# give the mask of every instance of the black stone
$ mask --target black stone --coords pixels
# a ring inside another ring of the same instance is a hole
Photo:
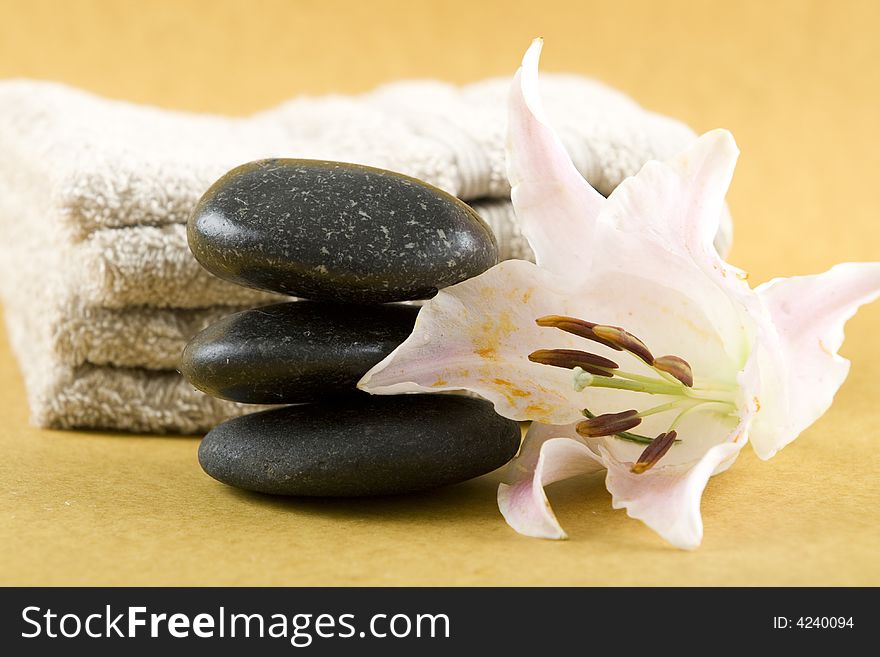
[[[497,262],[497,245],[489,228],[470,207],[454,197],[424,182],[393,172],[345,163],[311,160],[273,159],[248,163],[227,173],[204,194],[187,223],[190,249],[201,264],[217,276],[242,285],[313,299],[371,303],[427,298],[442,288],[482,273]]]
[[[226,421],[209,432],[200,445],[199,460],[204,470],[217,480],[241,488],[266,493],[302,496],[361,496],[392,494],[422,490],[464,481],[499,468],[516,454],[520,441],[519,423],[498,416],[487,401],[459,396],[426,395],[370,396],[362,393],[342,401],[288,407],[252,414]]]
[[[419,308],[397,304],[368,306],[334,304],[308,301],[294,301],[244,311],[225,317],[196,335],[184,350],[179,369],[193,386],[215,397],[241,402],[269,404],[294,403],[313,401],[330,394],[353,391],[359,379],[407,338],[413,327]]]

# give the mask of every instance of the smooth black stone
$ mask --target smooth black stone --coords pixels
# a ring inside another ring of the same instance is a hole
[[[191,251],[205,268],[221,278],[243,285],[312,299],[372,303],[428,298],[439,289],[482,273],[497,262],[497,245],[490,229],[471,208],[454,197],[421,181],[393,172],[345,163],[311,160],[275,159],[247,163],[227,173],[205,193],[188,221],[188,239]]]
[[[411,492],[456,483],[490,472],[512,459],[520,444],[519,424],[496,414],[490,403],[473,398],[445,395],[370,396],[362,393],[338,402],[295,406],[261,412],[226,421],[209,432],[199,447],[199,460],[204,470],[215,479],[233,486],[265,493],[302,496],[366,496]]]
[[[268,404],[295,403],[318,400],[327,395],[353,391],[359,379],[407,338],[413,327],[419,308],[397,304],[367,306],[334,304],[309,301],[294,301],[244,311],[225,317],[196,335],[184,350],[179,369],[193,386],[212,396],[239,402]]]

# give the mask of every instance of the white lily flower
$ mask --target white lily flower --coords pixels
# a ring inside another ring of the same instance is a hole
[[[491,400],[500,415],[534,422],[498,493],[499,506],[508,523],[521,534],[549,538],[566,537],[546,499],[544,486],[564,478],[605,468],[614,508],[624,508],[678,548],[695,549],[702,539],[700,499],[709,478],[730,466],[748,440],[760,458],[770,458],[823,414],[848,373],[849,362],[838,355],[845,323],[861,305],[880,295],[880,263],[843,263],[820,275],[774,280],[752,290],[744,273],[724,262],[712,246],[738,153],[733,137],[721,129],[704,134],[687,152],[670,162],[650,162],[605,199],[580,176],[544,116],[538,92],[538,61],[542,41],[536,40],[526,54],[510,94],[508,169],[516,214],[538,262],[506,261],[475,278],[443,290],[422,308],[411,337],[361,379],[360,388],[378,394],[466,389]]]

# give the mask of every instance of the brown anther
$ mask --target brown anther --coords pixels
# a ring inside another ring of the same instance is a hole
[[[653,364],[653,356],[648,348],[640,339],[623,329],[618,327],[602,325],[594,325],[592,329],[593,333],[598,337],[616,346],[620,349],[628,351],[642,360],[649,365]]]
[[[654,359],[653,363],[653,367],[658,370],[668,373],[687,387],[693,387],[693,374],[692,369],[688,362],[681,358],[673,355],[667,355]]]
[[[613,361],[598,355],[578,350],[564,349],[541,349],[528,355],[530,361],[542,364],[569,369],[579,367],[593,375],[612,377],[613,373],[607,371],[611,369],[617,369],[618,365]]]
[[[628,410],[618,413],[606,414],[595,416],[587,420],[581,422],[576,426],[576,430],[579,435],[587,437],[609,436],[632,429],[640,424],[642,420],[637,414],[637,410]]]
[[[673,430],[667,433],[662,433],[655,438],[644,450],[636,462],[631,466],[631,472],[635,474],[641,474],[650,469],[667,453],[675,441],[678,432]]]
[[[613,343],[601,338],[594,333],[593,328],[597,324],[583,320],[571,317],[555,315],[549,315],[537,319],[536,322],[539,326],[556,328],[572,334],[598,343],[618,351],[622,351],[622,348]]]

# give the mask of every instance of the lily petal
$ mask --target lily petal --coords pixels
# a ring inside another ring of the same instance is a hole
[[[629,516],[642,521],[673,546],[683,549],[696,549],[702,540],[703,526],[700,510],[701,497],[709,478],[729,468],[747,441],[750,428],[758,409],[757,403],[748,393],[757,382],[758,373],[756,365],[752,362],[739,377],[742,388],[738,421],[723,441],[708,448],[700,457],[689,462],[677,462],[673,459],[667,459],[668,465],[661,464],[641,474],[631,473],[632,461],[621,459],[615,443],[605,441],[597,447],[607,469],[606,486],[612,497],[612,507],[626,509]],[[684,447],[696,437],[687,429],[688,439],[684,441]]]
[[[623,181],[610,195],[599,217],[595,238],[602,248],[598,249],[593,268],[647,277],[660,272],[664,284],[698,301],[709,321],[726,346],[730,356],[742,367],[754,330],[750,310],[756,303],[743,272],[723,261],[712,244],[725,213],[724,198],[732,177],[739,151],[731,134],[725,130],[715,130],[700,136],[685,153],[668,162],[650,161],[634,176]]]
[[[510,526],[521,534],[541,538],[562,539],[568,538],[554,514],[544,491],[545,486],[564,479],[601,470],[603,465],[598,456],[575,432],[575,425],[557,426],[533,423],[528,432],[519,455],[508,466],[506,482],[499,485],[498,494],[499,509]]]
[[[633,474],[630,470],[632,464],[618,461],[604,445],[599,446],[600,454],[607,469],[606,486],[612,495],[612,506],[617,509],[625,509],[630,517],[641,520],[673,546],[683,549],[696,549],[700,544],[704,532],[700,509],[701,496],[708,480],[718,469],[729,465],[745,443],[745,439],[739,442],[727,442],[711,447],[696,464],[689,465],[659,466],[641,474]]]
[[[595,238],[602,247],[593,268],[621,269],[644,276],[661,270],[666,284],[693,294],[710,283],[728,300],[721,305],[729,305],[733,299],[746,306],[751,295],[746,274],[722,260],[712,243],[726,214],[724,199],[732,177],[739,151],[731,134],[725,130],[714,130],[699,137],[686,152],[667,162],[649,161],[636,175],[626,179],[609,196],[599,216]],[[721,320],[721,325],[730,325],[729,321]],[[699,270],[704,277],[694,276]]]
[[[747,353],[744,346],[751,341],[751,321],[744,311],[752,296],[743,273],[725,263],[712,245],[723,221],[729,218],[724,201],[739,152],[732,135],[727,130],[715,130],[698,138],[687,151],[668,162],[649,161],[636,175],[623,181],[605,200],[579,174],[553,129],[545,122],[537,86],[540,39],[531,46],[511,87],[508,160],[515,209],[526,235],[538,255],[538,264],[570,279],[586,279],[591,272],[619,272],[651,280],[661,271],[664,286],[681,291],[684,297],[696,299],[732,358],[740,368]]]
[[[720,229],[714,240],[714,245],[716,250],[722,258],[726,260],[731,251],[733,243],[733,222],[728,208],[725,206],[720,219]]]
[[[585,181],[573,164],[557,135],[547,123],[538,89],[538,62],[542,45],[542,39],[536,39],[528,50],[516,75],[510,93],[507,156],[508,175],[512,188],[511,195],[521,230],[534,251],[538,265],[551,271],[571,276],[589,264],[594,222],[605,199]]]
[[[545,315],[570,313],[575,296],[565,281],[529,262],[510,259],[476,277],[443,290],[422,308],[410,337],[362,378],[358,387],[375,395],[467,389],[493,401],[497,412],[511,419],[540,421],[552,424],[566,424],[582,419],[583,395],[574,389],[570,370],[547,366],[528,360],[529,353],[544,347],[575,348],[582,346],[583,339],[539,326],[535,320]]]
[[[753,447],[760,458],[769,459],[814,422],[830,407],[834,396],[848,374],[850,362],[837,354],[844,340],[844,325],[855,313],[859,307],[880,297],[880,263],[844,263],[818,275],[776,279],[758,287],[757,292],[764,304],[776,329],[779,340],[773,355],[777,362],[771,365],[771,354],[766,354],[762,364],[763,394],[761,400],[762,408],[756,419],[751,435]]]
[[[705,298],[696,300],[665,286],[665,281],[612,272],[595,274],[580,282],[564,279],[528,262],[514,260],[502,262],[485,273],[443,290],[421,309],[411,336],[363,377],[358,387],[376,395],[467,389],[493,401],[496,411],[507,418],[562,425],[583,419],[582,410],[586,407],[599,414],[627,409],[643,410],[662,402],[647,395],[634,396],[626,391],[598,388],[580,392],[574,388],[572,371],[530,361],[528,355],[540,349],[585,349],[620,362],[624,369],[639,371],[642,366],[637,359],[556,329],[538,326],[535,319],[549,315],[564,315],[609,323],[623,322],[638,336],[645,339],[660,353],[675,353],[675,346],[687,343],[690,348],[680,354],[700,372],[734,376],[742,363],[726,356],[723,342],[703,311],[711,305]]]
[[[704,267],[720,260],[713,244],[725,212],[724,199],[732,178],[739,152],[733,137],[727,130],[717,129],[701,135],[690,148],[675,158],[666,162],[649,161],[636,175],[626,179],[610,195],[602,213],[601,220],[617,230],[640,233],[649,232],[656,241],[670,251],[689,256]]]

